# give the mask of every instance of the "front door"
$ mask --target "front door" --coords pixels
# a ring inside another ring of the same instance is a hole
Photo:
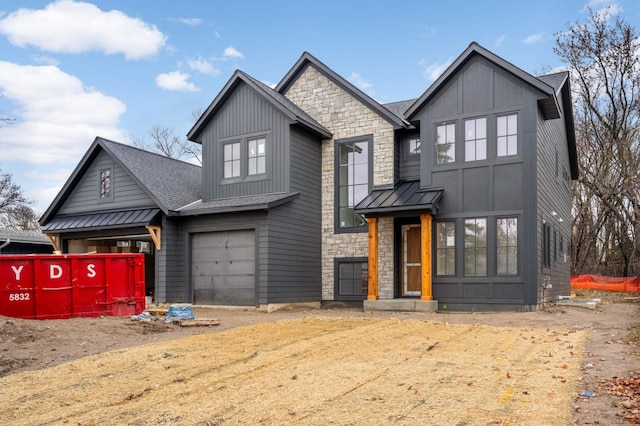
[[[402,296],[420,296],[422,287],[421,282],[421,277],[422,273],[421,266],[421,226],[417,224],[415,225],[402,225],[402,268],[403,272],[402,285]]]

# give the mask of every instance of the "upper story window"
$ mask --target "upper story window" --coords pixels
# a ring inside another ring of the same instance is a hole
[[[240,176],[240,162],[241,164],[240,156],[241,146],[240,142],[234,142],[230,143],[223,144],[223,162],[224,178],[231,178]]]
[[[474,219],[466,219],[465,223],[464,269],[464,275],[469,277],[476,276],[487,276],[487,218],[476,218]]]
[[[421,151],[421,146],[420,139],[418,138],[411,138],[407,140],[407,151],[408,155],[419,155]]]
[[[221,150],[219,151],[222,164],[222,179],[228,181],[222,183],[237,183],[246,179],[251,181],[264,179],[269,172],[268,134],[262,133],[255,133],[242,136],[235,136],[221,141]]]
[[[112,169],[104,169],[100,171],[100,199],[103,201],[112,200]]]
[[[512,115],[501,116],[497,117],[497,157],[506,156],[518,155],[517,132],[517,114],[510,114]]]
[[[265,146],[266,140],[263,136],[262,138],[248,140],[248,174],[250,175],[265,174],[266,153]]]
[[[486,160],[487,156],[487,133],[486,118],[479,118],[475,119],[465,120],[465,161],[469,161]]]
[[[366,229],[366,221],[363,216],[354,212],[354,207],[368,195],[372,178],[371,161],[371,153],[372,135],[358,138],[351,138],[336,141],[336,153],[335,170],[336,194],[335,198],[336,208],[336,231],[360,231]]]
[[[447,124],[441,124],[436,126],[436,135],[437,163],[449,163],[455,161],[455,124],[451,123]]]

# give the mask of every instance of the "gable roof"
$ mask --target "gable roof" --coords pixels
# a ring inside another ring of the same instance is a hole
[[[200,198],[202,173],[201,167],[127,145],[102,138],[96,138],[56,197],[40,219],[40,224],[44,225],[51,220],[83,176],[98,154],[102,151],[106,152],[149,196],[166,215]]]
[[[187,135],[188,139],[195,142],[199,142],[198,138],[207,125],[229,97],[239,85],[244,83],[250,87],[274,107],[288,117],[292,122],[297,123],[305,127],[324,138],[328,139],[332,137],[331,132],[280,93],[276,92],[271,88],[248,75],[240,70],[236,70],[232,76],[209,106],[189,131]]]
[[[570,76],[568,71],[555,73],[537,77],[543,81],[552,86],[561,100],[563,109],[566,132],[567,134],[571,176],[573,180],[577,180],[579,174],[577,160],[577,151],[575,133],[575,129],[573,113],[573,106],[571,102],[571,97]]]
[[[556,96],[556,90],[546,82],[533,76],[491,52],[473,41],[467,48],[413,104],[405,113],[408,120],[413,119],[417,113],[438,91],[445,84],[471,59],[479,55],[523,81],[533,88],[542,93],[545,97],[539,101],[543,114],[546,119],[560,118],[560,108]]]
[[[413,126],[402,117],[373,99],[369,96],[332,70],[308,52],[304,52],[298,60],[276,87],[275,90],[280,93],[285,93],[288,89],[304,71],[308,66],[312,66],[330,80],[365,105],[389,122],[396,128],[409,128]]]

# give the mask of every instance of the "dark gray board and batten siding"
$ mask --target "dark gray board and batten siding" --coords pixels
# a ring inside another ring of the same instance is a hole
[[[433,276],[434,298],[451,309],[482,310],[484,306],[492,310],[531,309],[538,301],[531,295],[536,290],[537,272],[531,258],[535,253],[528,249],[537,238],[535,230],[536,214],[536,176],[537,102],[541,94],[484,58],[476,57],[462,67],[459,71],[420,112],[421,138],[430,149],[423,149],[421,160],[421,182],[423,186],[443,186],[444,194],[435,220],[454,220],[456,224],[456,276],[447,277]],[[517,217],[519,222],[519,274],[515,276],[500,276],[496,275],[495,220],[500,217]],[[464,277],[464,220],[468,218],[487,218],[487,277]],[[487,160],[464,162],[464,120],[477,117],[487,117]],[[496,158],[496,117],[508,113],[518,113],[518,156]],[[456,162],[447,164],[435,164],[435,143],[436,125],[442,123],[456,123]]]
[[[218,112],[201,136],[203,147],[203,200],[209,200],[250,195],[284,192],[288,191],[287,179],[289,174],[287,158],[289,146],[289,120],[262,97],[245,84],[240,84]],[[265,135],[267,139],[266,176],[249,179],[223,181],[221,162],[222,156],[222,142],[229,142],[252,136]]]
[[[255,254],[256,305],[272,303],[285,303],[301,301],[321,301],[321,246],[320,242],[321,228],[321,139],[290,125],[290,120],[245,84],[240,84],[228,98],[201,134],[204,161],[203,192],[205,200],[275,193],[299,193],[298,198],[268,210],[213,214],[182,218],[180,232],[187,258],[185,264],[190,265],[193,257],[192,241],[195,234],[222,231],[249,229],[255,231]],[[266,177],[259,179],[230,180],[224,181],[220,175],[223,143],[254,135],[267,135]],[[182,285],[188,301],[194,301],[192,270],[183,271]]]
[[[105,152],[101,150],[87,169],[82,178],[64,202],[57,214],[61,215],[82,214],[114,210],[122,210],[147,207],[155,207],[155,203],[139,185]],[[111,170],[111,187],[112,199],[102,200],[100,196],[100,172],[107,169]]]
[[[289,203],[270,210],[268,214],[269,244],[269,277],[265,288],[261,289],[261,296],[273,303],[321,301],[321,142],[307,133],[292,128],[291,135],[291,153],[289,157],[291,174],[290,179],[291,192],[296,192],[301,195]],[[263,289],[267,294],[262,294]]]

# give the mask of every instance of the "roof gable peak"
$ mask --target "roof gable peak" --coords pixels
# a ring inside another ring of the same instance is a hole
[[[555,98],[555,91],[551,86],[495,54],[474,41],[473,41],[413,104],[406,112],[405,116],[409,120],[413,119],[417,113],[434,94],[449,81],[453,78],[462,67],[475,57],[479,55],[498,67],[513,75],[539,91],[544,95],[550,98]]]

